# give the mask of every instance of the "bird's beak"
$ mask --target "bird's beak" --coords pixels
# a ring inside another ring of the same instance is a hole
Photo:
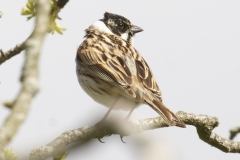
[[[143,29],[135,25],[133,25],[130,29],[131,32],[136,33],[144,31],[143,30]]]

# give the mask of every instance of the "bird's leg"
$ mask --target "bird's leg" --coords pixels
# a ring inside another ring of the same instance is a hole
[[[111,106],[101,121],[103,121],[104,122],[107,118],[112,110],[119,99],[120,98],[116,98]]]
[[[107,113],[106,113],[101,121],[104,121],[102,122],[106,121],[107,118],[114,107],[116,100],[115,100],[113,105],[108,109]]]
[[[129,112],[127,116],[126,117],[125,119],[124,117],[124,121],[128,121],[132,113],[135,108],[134,106]],[[125,143],[127,142],[123,141],[123,137],[124,136],[120,135],[121,140],[124,144]]]
[[[128,121],[132,113],[135,108],[134,106],[129,112],[125,119],[124,120],[124,121]]]
[[[107,118],[114,107],[118,100],[118,98],[116,98],[111,106],[108,110],[107,112],[101,121],[96,124],[95,126],[100,126],[104,125],[105,121],[106,123]],[[101,140],[100,136],[98,139],[101,143],[106,143],[102,141]],[[110,136],[111,136],[111,134],[107,135]]]
[[[108,110],[107,112],[102,119],[102,120],[95,125],[96,126],[102,125],[105,121],[106,123],[107,118],[114,107],[118,100],[118,98],[116,98],[111,106]]]

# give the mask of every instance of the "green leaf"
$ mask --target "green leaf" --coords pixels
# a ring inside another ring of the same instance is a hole
[[[34,11],[34,4],[29,2],[26,4],[26,5],[29,10]]]
[[[49,26],[49,32],[53,34],[55,31],[60,34],[63,34],[63,31],[66,30],[66,29],[60,26],[56,21],[57,17],[58,19],[58,14],[60,10],[60,9],[57,4],[57,1],[55,0],[49,0],[49,1],[51,5],[51,12]],[[26,8],[22,8],[21,13],[21,15],[26,16],[27,16],[27,20],[29,20],[34,17],[36,16],[35,4],[37,0],[28,0],[28,2],[26,4]]]

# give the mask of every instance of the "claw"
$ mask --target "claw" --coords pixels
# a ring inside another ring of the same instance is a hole
[[[123,137],[124,136],[120,135],[121,141],[126,144],[127,143],[123,141]]]
[[[101,142],[101,138],[98,138],[98,140],[102,143],[106,143],[102,141]]]

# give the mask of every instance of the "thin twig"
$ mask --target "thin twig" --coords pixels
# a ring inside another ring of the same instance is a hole
[[[156,117],[158,118],[153,118],[141,120],[135,120],[128,122],[130,123],[125,122],[115,123],[110,121],[111,124],[99,125],[91,127],[87,126],[69,131],[64,132],[63,134],[45,146],[42,146],[38,148],[33,150],[30,155],[30,160],[40,160],[53,156],[57,154],[63,150],[71,144],[84,142],[93,138],[101,138],[107,135],[112,134],[118,134],[123,136],[127,136],[133,134],[140,133],[144,131],[158,128],[167,127],[167,125],[161,117]],[[217,117],[212,117],[205,115],[197,115],[180,111],[177,115],[184,123],[188,125],[192,125],[196,127],[199,137],[205,142],[225,152],[232,153],[240,153],[240,142],[234,142],[224,138],[211,131],[219,125]]]
[[[38,62],[42,44],[45,34],[47,33],[49,21],[50,5],[48,0],[38,0],[36,8],[37,12],[35,29],[28,39],[24,44],[26,48],[25,62],[23,67],[21,79],[22,87],[17,97],[14,101],[11,114],[8,117],[0,130],[0,150],[2,150],[7,143],[12,139],[21,124],[25,119],[29,109],[31,101],[38,90]]]
[[[231,128],[230,131],[230,138],[232,141],[239,132],[240,134],[240,127],[233,127],[235,128]]]
[[[13,48],[6,52],[5,52],[0,49],[0,65],[7,60],[14,56],[18,54],[22,51],[26,49],[25,41],[26,42],[25,40],[24,42],[21,42],[23,43],[17,45]]]
[[[0,18],[1,18],[3,14],[0,10]]]

